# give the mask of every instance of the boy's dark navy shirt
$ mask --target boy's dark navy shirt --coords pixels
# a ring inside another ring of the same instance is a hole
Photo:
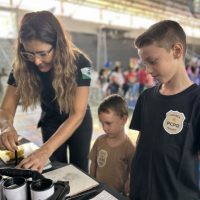
[[[182,92],[175,95],[166,96],[159,93],[159,86],[156,86],[143,92],[139,98],[136,105],[130,125],[130,129],[139,130],[141,134],[134,159],[132,163],[130,197],[134,200],[200,200],[200,195],[198,187],[198,180],[199,176],[198,171],[198,154],[200,139],[200,88],[194,84]]]

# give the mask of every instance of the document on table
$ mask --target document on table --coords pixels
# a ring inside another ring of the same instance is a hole
[[[107,192],[108,191],[103,190],[103,191],[94,197],[89,200],[118,200],[118,199],[114,197],[114,196]]]
[[[83,172],[74,166],[74,165],[71,164],[60,168],[43,174],[44,176],[45,177],[53,180],[54,181],[59,181],[57,180],[64,181],[69,181],[70,191],[68,195],[66,196],[73,196],[82,192],[86,191],[95,187],[99,185],[99,183]]]

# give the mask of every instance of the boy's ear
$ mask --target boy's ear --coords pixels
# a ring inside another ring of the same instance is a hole
[[[184,49],[183,51],[183,45],[181,43],[177,43],[172,47],[173,53],[174,58],[178,59],[178,58],[182,57]]]
[[[125,123],[127,122],[128,118],[128,116],[127,115],[123,115],[123,117],[122,118]]]

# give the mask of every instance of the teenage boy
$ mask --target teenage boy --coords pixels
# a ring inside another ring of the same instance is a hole
[[[186,41],[186,36],[184,30],[177,22],[169,20],[164,20],[153,25],[135,40],[135,45],[138,50],[139,57],[146,66],[146,71],[150,74],[157,80],[159,84],[152,88],[144,91],[140,96],[137,102],[130,125],[130,129],[139,130],[140,132],[136,153],[132,164],[131,177],[130,198],[133,200],[200,200],[200,195],[198,185],[198,151],[200,147],[200,88],[190,80],[186,72],[185,65]]]

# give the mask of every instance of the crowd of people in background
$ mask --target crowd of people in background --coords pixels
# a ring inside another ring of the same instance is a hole
[[[187,73],[189,77],[192,81],[198,85],[200,85],[200,66],[197,64],[193,64],[191,65],[187,65],[186,67]]]
[[[137,99],[140,93],[146,89],[155,85],[155,83],[154,79],[151,75],[146,72],[145,67],[141,64],[137,65],[139,66],[133,67],[129,67],[128,69],[124,69],[122,66],[118,65],[115,66],[113,70],[109,70],[108,68],[103,68],[99,71],[98,78],[98,84],[100,85],[101,91],[101,97],[105,97],[111,94],[119,94],[127,99]]]
[[[130,67],[126,69],[119,65],[115,65],[114,69],[104,68],[100,69],[98,76],[98,85],[99,83],[101,89],[100,90],[102,98],[107,96],[111,94],[119,94],[123,96],[127,99],[137,99],[139,95],[140,94],[146,89],[151,87],[155,85],[156,83],[154,79],[151,75],[147,73],[144,65],[139,62],[138,63],[135,67]],[[200,64],[199,66],[198,62],[186,65],[186,70],[189,77],[192,81],[198,85],[200,85]]]

